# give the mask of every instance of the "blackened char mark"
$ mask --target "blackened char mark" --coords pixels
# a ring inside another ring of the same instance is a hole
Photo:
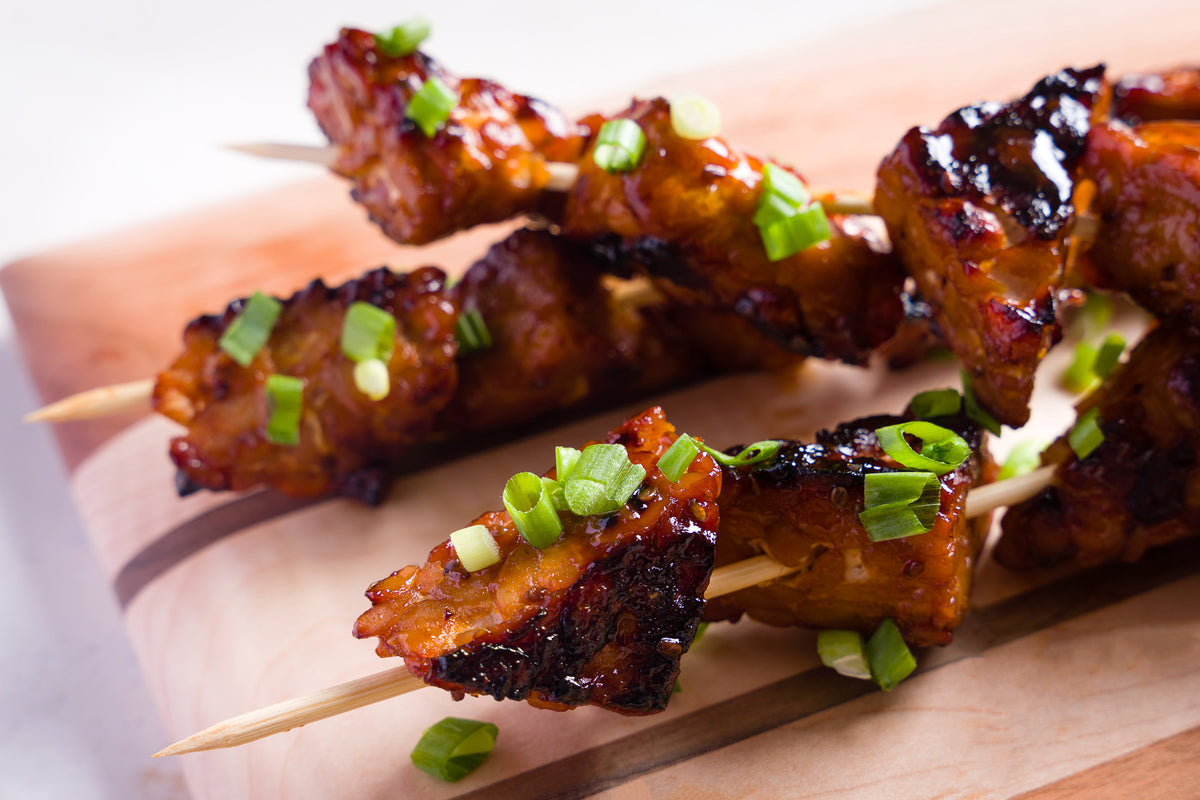
[[[951,114],[936,130],[919,129],[920,147],[916,162],[930,186],[938,186],[945,197],[959,196],[999,205],[1032,235],[1052,241],[1073,217],[1074,170],[1086,147],[1092,112],[1104,85],[1104,65],[1084,69],[1067,68],[1040,80],[1026,96],[1010,104],[987,102],[965,107]]]
[[[429,683],[503,699],[525,699],[533,696],[545,703],[570,707],[600,702],[623,713],[637,715],[664,710],[670,698],[681,654],[691,646],[703,607],[703,588],[712,569],[715,536],[692,523],[684,526],[680,535],[666,542],[647,540],[633,541],[593,565],[556,608],[547,609],[518,630],[498,641],[479,640],[432,661]],[[597,669],[620,666],[619,670]]]

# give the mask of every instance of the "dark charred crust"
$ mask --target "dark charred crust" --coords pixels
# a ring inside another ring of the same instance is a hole
[[[942,508],[931,532],[886,542],[871,542],[858,518],[864,503],[864,479],[868,474],[894,471],[900,467],[880,450],[875,430],[912,418],[882,415],[859,419],[818,434],[816,444],[785,443],[778,456],[766,465],[726,469],[720,501],[722,520],[717,557],[719,566],[763,553],[801,570],[787,578],[710,601],[705,619],[736,619],[744,613],[766,624],[855,629],[870,633],[885,618],[894,618],[910,644],[946,644],[964,612],[974,559],[982,544],[985,529],[966,520],[962,511],[966,491],[995,470],[982,444],[983,434],[974,423],[959,415],[932,420],[961,434],[974,449],[974,456],[942,477]]]
[[[662,710],[669,700],[682,656],[694,639],[704,605],[704,593],[714,563],[721,471],[707,455],[694,460],[679,481],[668,481],[654,465],[676,437],[658,409],[653,409],[610,432],[605,441],[624,445],[631,459],[647,469],[646,481],[630,503],[604,518],[563,516],[564,533],[540,552],[523,542],[506,512],[489,513],[476,520],[493,532],[502,556],[500,562],[470,575],[461,569],[449,541],[434,549],[424,567],[406,567],[367,590],[373,606],[359,618],[354,634],[361,638],[379,636],[378,654],[402,656],[414,675],[453,692],[516,699],[559,710],[589,704],[636,716]]]
[[[1200,409],[1197,387],[1200,342],[1184,325],[1172,324],[1154,329],[1103,385],[1084,401],[1080,410],[1097,409],[1103,441],[1083,459],[1078,459],[1064,436],[1045,451],[1043,462],[1057,466],[1053,485],[1036,498],[1008,509],[1002,521],[1002,535],[994,552],[998,563],[1021,569],[1049,567],[1067,563],[1086,568],[1112,560],[1135,560],[1147,549],[1200,531],[1200,516],[1193,493],[1200,482]]]
[[[498,641],[477,640],[431,662],[428,682],[494,698],[523,700],[533,696],[545,703],[573,707],[603,700],[604,704],[627,714],[644,714],[665,710],[682,655],[692,644],[704,602],[702,594],[712,568],[715,535],[698,537],[681,535],[664,547],[653,541],[633,541],[592,566],[583,580],[574,585],[556,608],[544,610],[518,630]],[[622,666],[628,670],[616,687],[604,685],[606,676],[589,675],[589,665],[614,644],[622,650]],[[695,523],[671,522],[683,532],[701,533]]]

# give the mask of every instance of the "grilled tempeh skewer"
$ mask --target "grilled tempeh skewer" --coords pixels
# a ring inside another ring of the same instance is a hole
[[[1042,461],[1054,473],[1049,485],[1030,499],[1009,509],[1002,520],[1002,533],[993,555],[1000,564],[1015,569],[1047,568],[1068,564],[1084,568],[1111,561],[1140,559],[1146,549],[1200,532],[1200,504],[1197,500],[1197,487],[1200,483],[1200,330],[1181,320],[1154,329],[1104,383],[1076,406],[1081,419],[1094,412],[1102,441],[1081,457],[1072,441],[1076,436],[1063,436],[1044,451]]]
[[[592,408],[690,380],[713,371],[798,360],[772,347],[746,326],[721,325],[723,342],[747,341],[707,358],[695,327],[714,324],[679,313],[657,298],[644,300],[612,291],[586,250],[545,232],[522,230],[495,246],[450,289],[440,271],[429,267],[402,276],[380,268],[333,290],[317,282],[285,302],[269,338],[250,364],[242,366],[220,347],[220,339],[242,307],[237,302],[221,316],[201,317],[186,328],[184,353],[159,377],[153,396],[154,408],[189,429],[171,442],[171,455],[189,487],[240,490],[262,485],[296,497],[341,493],[373,503],[380,501],[390,473],[414,446],[431,440],[515,427],[556,412]],[[396,322],[392,352],[386,361],[392,389],[382,400],[372,400],[354,383],[354,362],[338,344],[347,310],[357,300],[385,310]],[[305,382],[302,414],[295,444],[276,444],[270,438],[264,385],[274,373],[300,378]],[[491,339],[488,348],[463,355],[455,331],[456,323],[464,312],[479,313]]]
[[[374,607],[360,618],[357,635],[380,636],[380,654],[402,653],[419,674],[454,691],[478,691],[498,697],[532,696],[538,704],[552,707],[598,700],[611,703],[614,687],[626,692],[634,685],[617,670],[594,682],[565,681],[533,660],[542,655],[561,659],[570,654],[586,670],[604,663],[608,668],[646,657],[658,666],[630,696],[639,698],[627,712],[645,713],[647,698],[661,698],[698,621],[679,622],[682,601],[673,593],[684,585],[704,587],[694,570],[712,567],[711,537],[720,514],[745,501],[745,491],[717,496],[722,480],[746,481],[751,467],[717,467],[708,455],[698,454],[677,484],[667,480],[657,468],[657,458],[676,437],[659,409],[652,409],[618,427],[607,439],[625,445],[632,460],[647,466],[644,485],[610,521],[568,520],[566,535],[542,551],[519,543],[506,512],[483,515],[479,521],[497,533],[504,560],[475,574],[464,572],[449,541],[434,549],[426,566],[405,568],[370,589]],[[424,685],[401,668],[237,717],[159,752],[159,756],[237,745],[406,692]],[[843,488],[861,484],[863,471],[895,468],[872,441],[874,427],[897,418],[874,418],[841,428],[830,440],[839,442],[817,468],[796,470],[792,455],[781,472],[774,468],[769,482],[829,485],[830,475],[839,475]],[[986,452],[979,449],[968,462],[941,480],[939,520],[927,535],[950,542],[963,535],[966,488],[986,471]],[[715,569],[704,596],[709,600],[803,569],[803,565],[784,566],[762,556]],[[647,619],[629,619],[621,574],[630,568],[672,590],[660,593],[635,590],[633,596],[648,612],[658,608],[677,621],[669,628]],[[1000,485],[972,490],[971,514],[984,515],[1010,498]],[[908,576],[909,587],[895,586],[894,610],[903,618],[906,593],[923,594],[929,586]],[[700,559],[675,572],[649,557],[656,553],[674,564],[689,551]],[[550,641],[572,643],[546,652],[533,633],[549,626],[555,631]],[[967,548],[950,549],[937,558],[970,564]],[[851,488],[842,504],[847,512],[861,504],[861,494],[851,500]],[[862,528],[847,516],[836,523],[847,530]],[[868,553],[864,569],[888,560]],[[856,623],[869,626],[875,612],[867,611]],[[847,621],[831,604],[829,620]],[[795,525],[803,512],[797,505],[788,518]],[[587,609],[563,606],[586,599]],[[879,576],[880,586],[893,580]]]

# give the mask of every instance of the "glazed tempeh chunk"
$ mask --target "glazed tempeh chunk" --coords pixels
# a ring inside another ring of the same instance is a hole
[[[899,296],[904,277],[898,261],[859,218],[836,216],[829,220],[832,238],[775,262],[770,260],[754,218],[763,191],[763,161],[716,137],[700,140],[684,139],[673,130],[667,100],[638,101],[615,118],[634,120],[646,137],[644,153],[636,168],[611,175],[594,162],[594,140],[580,162],[580,176],[569,192],[559,223],[565,236],[600,242],[619,253],[618,262],[630,262],[654,279],[661,291],[679,304],[734,311],[791,351],[859,364],[895,331],[902,315]],[[584,121],[595,131],[605,120],[597,116]]]
[[[353,194],[389,237],[403,243],[422,244],[480,223],[497,221],[538,210],[548,179],[547,162],[574,162],[585,142],[580,129],[555,109],[535,99],[517,95],[489,80],[457,78],[419,51],[406,56],[393,57],[382,51],[372,33],[346,28],[310,65],[309,107],[338,153],[333,169],[354,182]],[[434,77],[459,96],[444,126],[430,137],[405,115],[415,93]]]
[[[469,574],[462,566],[450,540],[434,548],[424,566],[408,566],[370,587],[367,594],[374,605],[359,618],[354,631],[357,638],[379,637],[378,654],[402,657],[411,671],[426,682],[459,693],[527,700],[534,705],[560,710],[590,704],[631,715],[662,711],[670,697],[683,653],[689,648],[698,626],[714,557],[721,472],[715,461],[702,453],[675,484],[660,473],[655,463],[677,437],[673,427],[656,407],[617,427],[604,441],[623,446],[632,462],[646,468],[644,483],[624,506],[607,516],[578,517],[562,511],[564,530],[559,539],[540,551],[523,540],[507,511],[484,514],[475,523],[486,526],[499,544],[500,562]]]
[[[1081,260],[1081,267],[1091,284],[1124,291],[1158,318],[1184,317],[1200,323],[1200,122],[1150,122],[1131,129],[1118,122],[1093,127],[1082,169],[1097,187],[1090,209],[1101,220],[1093,243]]]
[[[1096,408],[1103,442],[1080,460],[1065,435],[1044,451],[1042,462],[1057,466],[1051,485],[1034,498],[1008,510],[1002,520],[1002,534],[995,551],[997,561],[1011,568],[1024,569],[1072,564],[1084,568],[1112,561],[1136,561],[1149,548],[1200,532],[1200,500],[1196,497],[1200,479],[1200,329],[1175,321],[1151,331],[1118,369],[1077,407],[1081,416]]]
[[[875,202],[896,248],[916,282],[922,297],[933,306],[942,336],[972,376],[980,401],[1000,422],[1017,428],[1027,422],[1035,368],[1061,334],[1056,315],[1056,294],[1063,281],[1068,236],[1074,220],[1073,198],[1079,165],[1094,117],[1104,111],[1106,92],[1102,66],[1084,70],[1067,69],[1043,79],[1026,96],[1006,105],[992,102],[966,107],[952,114],[935,129],[912,128],[879,167]]]
[[[868,473],[893,471],[901,467],[881,450],[874,430],[911,419],[891,416],[861,419],[818,434],[816,444],[788,443],[769,467],[752,470],[726,468],[721,497],[721,529],[718,541],[718,566],[764,553],[785,564],[804,566],[792,575],[710,601],[705,619],[738,619],[742,614],[771,625],[858,630],[869,635],[884,619],[893,618],[908,643],[921,646],[947,644],[966,611],[974,565],[988,527],[988,517],[968,521],[964,513],[967,490],[990,478],[994,470],[978,428],[962,417],[940,418],[934,422],[958,432],[970,444],[974,454],[959,467],[941,476],[940,508],[930,532],[873,543],[859,518],[864,506],[864,478]]]
[[[1132,125],[1159,120],[1200,120],[1200,67],[1193,66],[1176,68],[1154,73],[1124,75],[1113,87],[1113,117]]]
[[[374,503],[380,499],[381,472],[406,448],[428,436],[457,387],[455,324],[457,311],[445,300],[444,273],[430,266],[402,276],[381,268],[333,289],[318,280],[284,302],[269,339],[247,366],[242,366],[220,347],[221,337],[244,307],[237,301],[221,315],[199,317],[186,327],[183,353],[157,380],[152,401],[156,411],[188,427],[187,434],[172,439],[170,457],[192,486],[218,490],[242,490],[264,485],[296,497],[348,492]],[[357,300],[382,308],[395,319],[394,351],[387,365],[392,390],[382,401],[372,401],[354,384],[354,364],[340,349],[340,336],[348,308]],[[300,378],[304,383],[298,443],[273,444],[266,435],[270,412],[266,384],[271,374]]]
[[[694,379],[717,365],[670,324],[664,301],[658,297],[636,298],[625,289],[612,288],[587,249],[541,231],[523,230],[491,248],[486,257],[472,266],[452,289],[454,304],[465,311],[477,311],[486,325],[492,344],[485,349],[462,355],[459,360],[459,390],[440,417],[439,428],[448,433],[494,430],[527,422],[556,411],[633,398],[652,390]]]

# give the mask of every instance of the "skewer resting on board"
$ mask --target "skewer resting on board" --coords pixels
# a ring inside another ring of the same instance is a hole
[[[312,146],[281,143],[246,143],[229,145],[228,149],[262,158],[309,163],[332,168],[338,150],[331,146]],[[815,192],[814,196],[829,214],[865,215],[870,216],[877,215],[869,198],[853,192]],[[564,192],[570,189],[578,179],[579,169],[576,164],[560,162],[547,162],[546,167],[551,175],[545,189],[554,192]]]
[[[154,757],[169,756],[201,751],[234,747],[423,688],[426,684],[403,667],[397,667],[240,715],[216,724],[159,751]],[[705,599],[713,599],[780,578],[802,569],[804,565],[786,566],[763,554],[714,569],[705,595]],[[1044,467],[1026,475],[973,489],[967,496],[966,513],[968,517],[981,516],[1034,495],[1048,483],[1054,467]]]

